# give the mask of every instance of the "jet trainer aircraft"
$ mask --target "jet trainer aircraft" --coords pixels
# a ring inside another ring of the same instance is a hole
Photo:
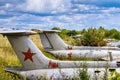
[[[27,31],[21,30],[23,31],[14,30],[16,31],[1,31],[0,34],[7,37],[14,50],[22,65],[22,67],[10,67],[10,66],[6,68],[6,71],[22,76],[30,80],[39,80],[44,77],[45,79],[50,80],[62,80],[67,78],[68,79],[74,79],[72,78],[77,77],[77,79],[80,79],[79,75],[84,68],[87,68],[87,72],[90,78],[93,79],[97,76],[98,79],[101,80],[103,77],[104,73],[106,70],[106,68],[108,72],[115,70],[118,72],[120,72],[119,68],[120,66],[120,62],[118,61],[62,61],[50,59],[43,55],[42,53],[36,46],[29,37],[29,35],[36,34],[35,32],[31,31]]]
[[[113,56],[115,58],[120,58],[120,48],[114,47],[95,47],[87,46],[89,47],[83,46],[70,46],[65,43],[64,42],[59,36],[57,33],[60,31],[54,30],[41,30],[42,33],[40,33],[40,38],[42,43],[45,50],[45,51],[49,52],[58,58],[65,58],[71,60],[69,59],[80,58],[88,58],[97,59],[97,60],[105,57],[108,58],[106,57],[111,57]]]

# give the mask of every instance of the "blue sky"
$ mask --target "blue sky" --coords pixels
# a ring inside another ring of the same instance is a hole
[[[33,28],[40,29],[50,29],[53,27],[59,27],[61,28],[73,30],[73,29],[77,30],[81,30],[84,28],[94,27],[99,28],[97,27],[102,26],[106,29],[110,29],[114,28],[120,31],[120,0],[0,0],[0,27],[12,28],[25,29],[29,29]]]

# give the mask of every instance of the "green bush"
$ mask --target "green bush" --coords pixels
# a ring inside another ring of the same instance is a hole
[[[86,31],[84,31],[83,36],[81,38],[81,44],[85,46],[105,46],[106,44],[105,40],[104,42],[105,35],[104,31],[95,29],[96,28],[90,28]]]
[[[119,73],[115,71],[113,72],[111,72],[111,76],[109,80],[120,80],[120,73]]]

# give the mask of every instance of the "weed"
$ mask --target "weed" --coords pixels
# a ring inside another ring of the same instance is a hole
[[[113,72],[111,72],[111,78],[108,80],[120,80],[120,73],[119,73],[115,71]]]

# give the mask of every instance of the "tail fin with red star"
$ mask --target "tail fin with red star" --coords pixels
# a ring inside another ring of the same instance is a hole
[[[19,30],[15,30],[13,31],[1,31],[0,34],[2,34],[2,35],[7,37],[15,52],[21,63],[23,67],[23,69],[27,70],[38,69],[44,68],[48,68],[48,65],[46,64],[49,64],[48,58],[46,58],[43,54],[39,54],[42,53],[31,40],[29,37],[29,35],[34,34],[36,34],[36,32],[32,31]]]
[[[63,50],[67,49],[68,45],[60,38],[60,35],[59,37],[57,33],[60,31],[54,30],[42,30],[42,33],[40,33],[41,43],[42,41],[43,46],[46,51],[49,50],[47,51],[52,50]]]

